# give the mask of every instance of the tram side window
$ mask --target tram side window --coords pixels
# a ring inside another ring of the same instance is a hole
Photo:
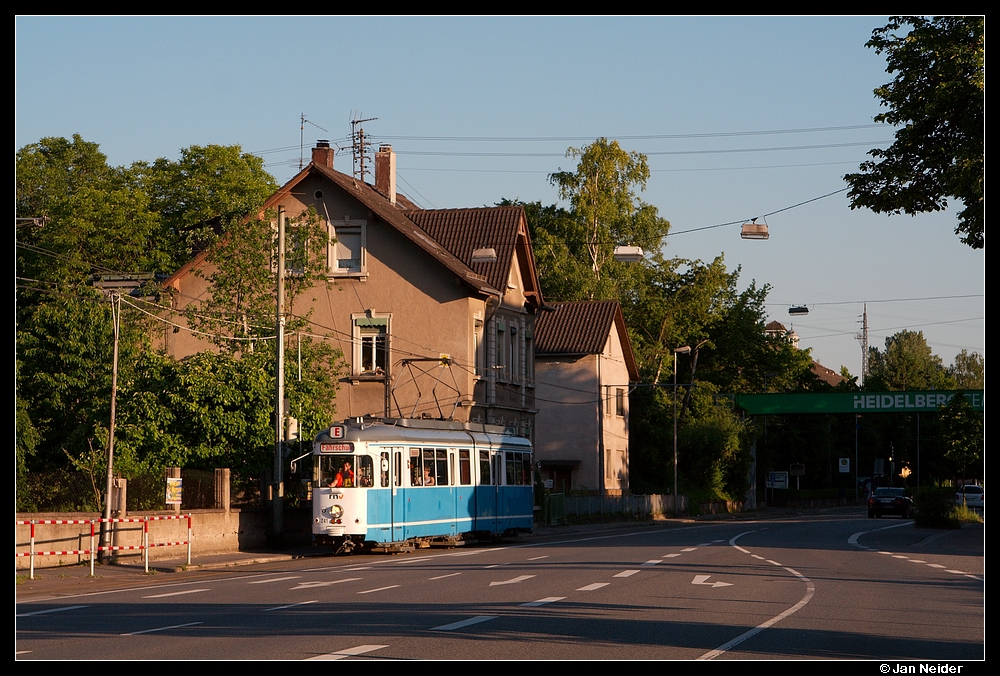
[[[480,472],[479,485],[486,486],[491,485],[490,466],[489,451],[479,451],[479,466]]]
[[[374,465],[372,456],[360,455],[357,458],[357,485],[364,488],[369,488],[374,486]]]
[[[469,450],[461,449],[459,451],[459,483],[462,485],[471,485],[471,455]]]
[[[433,449],[425,448],[423,451],[423,460],[422,477],[424,486],[444,486],[449,485],[447,451],[444,449]]]
[[[508,485],[531,485],[531,464],[530,453],[506,451],[506,473]]]
[[[410,486],[421,486],[424,484],[420,452],[420,448],[410,448],[408,464],[410,475]]]

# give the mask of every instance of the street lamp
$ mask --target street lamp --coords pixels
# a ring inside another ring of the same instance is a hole
[[[674,420],[673,439],[673,497],[674,517],[678,518],[678,431],[677,408],[677,353],[684,353],[686,354],[691,352],[691,346],[684,346],[673,349],[674,361],[673,416]]]

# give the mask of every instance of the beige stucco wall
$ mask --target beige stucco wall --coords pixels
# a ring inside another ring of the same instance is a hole
[[[612,493],[627,492],[629,488],[628,423],[628,372],[617,330],[612,330],[601,354],[576,357],[558,357],[550,355],[536,358],[537,427],[535,445],[536,458],[541,462],[576,460],[580,463],[572,472],[573,488]],[[617,413],[616,392],[619,388],[624,390],[624,416]]]
[[[351,373],[344,374],[336,401],[336,418],[383,414],[386,401],[385,379],[360,375],[354,318],[368,315],[389,320],[389,369],[393,380],[388,415],[446,417],[509,425],[528,436],[532,436],[534,396],[530,338],[535,316],[527,311],[518,262],[514,260],[500,306],[491,305],[393,227],[377,219],[364,205],[324,178],[315,175],[305,178],[280,205],[291,218],[312,206],[324,221],[329,216],[334,225],[345,220],[366,222],[364,273],[336,274],[299,295],[292,310],[298,315],[309,314],[310,334],[322,336],[342,351]],[[168,353],[178,358],[212,348],[209,342],[183,329],[163,333],[163,343]],[[210,292],[204,276],[188,274],[179,278],[174,300],[176,310],[204,301]],[[511,325],[517,327],[516,349],[517,372],[496,370],[498,322],[503,322],[509,340]],[[476,367],[476,319],[486,363]],[[289,335],[285,358],[293,358],[294,337]],[[431,358],[435,361],[402,365],[402,359]],[[448,354],[453,365],[440,367],[439,356]],[[211,274],[211,266],[205,266],[204,275]]]

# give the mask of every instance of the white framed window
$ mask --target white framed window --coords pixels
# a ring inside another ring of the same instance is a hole
[[[376,376],[383,377],[388,373],[389,361],[389,315],[371,315],[352,316],[353,334],[353,374],[359,376]]]
[[[330,243],[328,253],[328,271],[331,276],[339,276],[362,275],[366,274],[366,239],[367,221],[362,219],[351,219],[345,215],[344,219],[329,221],[330,237]]]
[[[484,324],[483,320],[478,316],[473,319],[473,358],[475,375],[482,377],[486,374],[487,367]]]

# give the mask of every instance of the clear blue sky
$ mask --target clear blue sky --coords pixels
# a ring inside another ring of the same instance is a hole
[[[891,144],[892,129],[871,124],[879,109],[871,90],[889,80],[883,58],[863,46],[885,17],[421,18],[256,17],[238,18],[16,17],[15,22],[15,150],[43,137],[80,135],[99,144],[113,165],[177,156],[183,146],[233,143],[261,156],[280,183],[299,168],[300,113],[306,114],[305,152],[319,137],[346,144],[352,114],[379,118],[363,126],[375,143],[390,142],[398,154],[399,188],[423,206],[442,208],[490,205],[506,197],[551,204],[558,200],[546,174],[574,166],[564,151],[604,135],[648,156],[652,174],[643,198],[673,224],[666,255],[707,260],[724,253],[729,268],[742,267],[742,283],[770,284],[769,317],[793,326],[816,360],[831,368],[860,372],[861,351],[854,337],[867,299],[872,346],[901,329],[921,330],[946,365],[963,348],[985,353],[984,253],[962,245],[954,232],[955,210],[915,217],[878,215],[850,208],[843,193],[776,214],[779,210],[841,189],[870,148]],[[741,241],[738,225],[682,232],[768,214],[770,241]],[[812,313],[791,322],[787,307],[808,304]],[[350,157],[338,154],[338,169],[350,171]]]

